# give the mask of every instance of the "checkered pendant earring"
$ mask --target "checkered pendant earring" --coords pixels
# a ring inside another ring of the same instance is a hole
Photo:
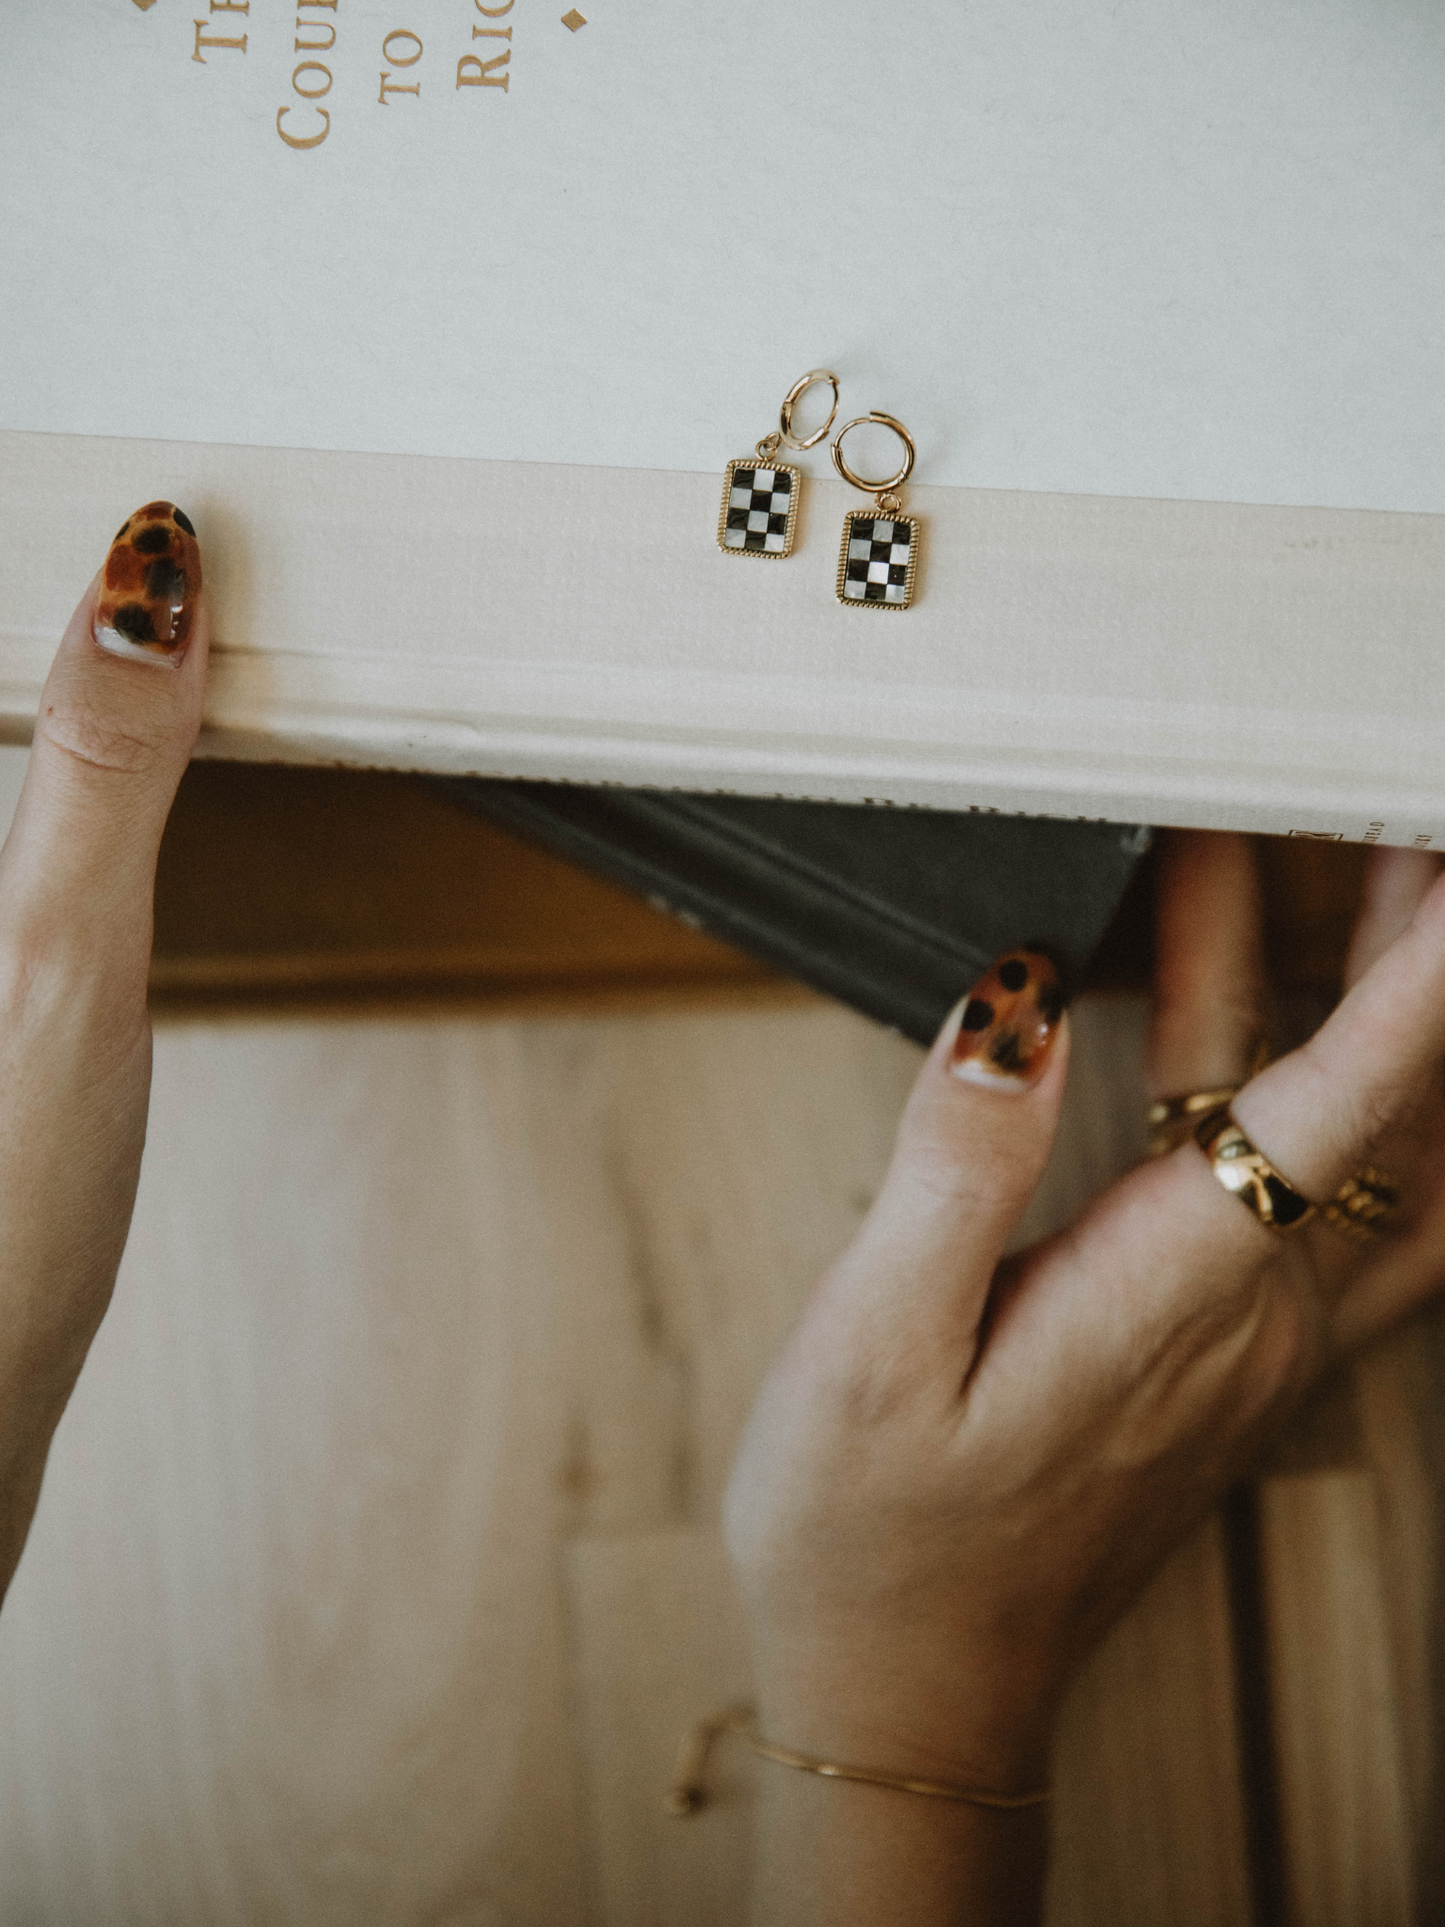
[[[851,485],[875,497],[873,509],[848,511],[845,516],[836,583],[837,597],[845,606],[896,609],[908,608],[914,596],[921,524],[916,517],[902,514],[900,497],[894,492],[906,482],[913,469],[916,452],[912,438],[902,424],[889,415],[874,411],[843,426],[830,449],[837,473]],[[867,423],[879,424],[893,431],[903,441],[904,455],[899,469],[884,481],[861,479],[849,466],[841,450],[845,434]]]
[[[839,405],[839,383],[832,371],[812,369],[790,389],[780,408],[779,428],[759,441],[752,457],[737,458],[727,464],[718,528],[718,543],[725,553],[778,559],[791,554],[796,528],[801,477],[799,468],[776,460],[781,447],[802,451],[813,447],[829,433]],[[813,384],[830,384],[833,402],[824,424],[806,439],[793,434],[793,411],[800,398]]]

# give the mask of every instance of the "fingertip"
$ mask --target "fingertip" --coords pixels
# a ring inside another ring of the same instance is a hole
[[[1043,1078],[1056,1043],[1065,1008],[1065,993],[1059,970],[1050,955],[1031,947],[1017,947],[1000,956],[972,987],[957,1013],[946,1061],[947,1072],[957,1080],[987,1090],[1021,1096]]]
[[[187,652],[203,581],[200,548],[193,523],[183,510],[166,500],[154,500],[129,515],[113,539],[103,567],[93,614],[92,636],[101,649],[122,659],[175,669]]]
[[[1021,949],[1003,953],[945,1019],[905,1112],[899,1155],[987,1169],[992,1183],[1002,1182],[1010,1198],[1020,1190],[1031,1192],[1051,1146],[1067,1072],[1070,1032],[1058,970],[1042,952]]]
[[[43,693],[36,738],[46,737],[55,716],[78,704],[102,723],[113,717],[121,730],[134,725],[137,744],[164,753],[180,750],[187,758],[198,730],[211,635],[211,607],[203,582],[199,543],[189,517],[172,503],[157,500],[136,511],[121,525],[104,562],[80,598],[63,635]]]
[[[209,606],[201,588],[198,544],[188,519],[170,503],[155,502],[136,512],[120,529],[104,565],[81,595],[59,644],[40,698],[25,782],[5,853],[7,908],[67,905],[71,923],[115,915],[148,928],[149,898],[162,831],[201,722],[210,633]]]
[[[1070,1046],[1069,1012],[1062,1010],[1025,1072],[999,1071],[989,1062],[986,1053],[970,1048],[959,1050],[963,1040],[962,1023],[968,999],[958,1004],[949,1021],[947,1040],[941,1051],[940,1072],[954,1083],[995,1094],[1007,1100],[1038,1096],[1045,1099],[1064,1083]]]

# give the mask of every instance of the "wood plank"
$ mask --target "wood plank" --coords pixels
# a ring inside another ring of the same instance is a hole
[[[1388,1621],[1410,1832],[1408,1847],[1413,1872],[1414,1918],[1424,1923],[1445,1917],[1445,1837],[1439,1824],[1445,1751],[1445,1612],[1445,1529],[1442,1525],[1442,1497],[1445,1493],[1445,1441],[1438,1419],[1445,1368],[1445,1307],[1437,1303],[1366,1354],[1355,1369],[1355,1385],[1364,1456],[1374,1480],[1381,1559],[1381,1587]]]
[[[1431,1313],[1386,1338],[1339,1377],[1322,1406],[1335,1449],[1310,1450],[1309,1433],[1319,1442],[1319,1410],[1305,1421],[1305,1446],[1296,1466],[1265,1482],[1263,1492],[1266,1566],[1282,1795],[1297,1927],[1365,1922],[1395,1927],[1438,1917],[1443,1893],[1438,1813],[1440,1715],[1438,1690],[1442,1539],[1440,1519],[1442,1460],[1429,1415],[1438,1403],[1442,1371],[1439,1313]]]
[[[1280,1786],[1289,1865],[1292,1921],[1300,1927],[1407,1927],[1414,1916],[1408,1784],[1401,1738],[1400,1691],[1385,1595],[1376,1490],[1368,1469],[1319,1473],[1268,1482],[1263,1493]]]
[[[712,1506],[741,1415],[782,1322],[864,1209],[916,1053],[861,1020],[823,1007],[757,1016],[501,1024],[423,1021],[177,1025],[160,1030],[151,1136],[137,1217],[116,1300],[60,1432],[37,1527],[0,1626],[0,1917],[59,1924],[129,1920],[566,1922],[586,1919],[588,1867],[560,1547],[576,1530],[673,1528]],[[692,1185],[679,1189],[650,1148],[677,1135]]]
[[[363,1026],[179,1027],[159,1034],[151,1132],[136,1221],[115,1301],[59,1433],[37,1522],[0,1627],[0,1918],[53,1927],[145,1921],[579,1924],[584,1919],[582,1818],[568,1719],[566,1632],[555,1562],[566,1405],[558,1393],[556,1280],[538,1233],[542,1214],[565,1208],[566,1174],[539,1179],[513,1126],[531,1091],[523,1038],[503,1027],[395,1023]]]
[[[1252,1916],[1240,1790],[1228,1595],[1219,1525],[1213,1520],[1169,1564],[1092,1660],[1071,1696],[1061,1730],[1055,1765],[1056,1795],[1047,1927],[1246,1927]]]
[[[716,1747],[709,1769],[710,1804],[686,1819],[664,1810],[662,1795],[672,1775],[680,1743],[696,1720],[749,1700],[750,1676],[744,1623],[722,1542],[714,1531],[668,1533],[575,1541],[569,1559],[577,1642],[578,1694],[594,1824],[595,1927],[746,1927],[755,1790],[760,1763],[736,1740]]]

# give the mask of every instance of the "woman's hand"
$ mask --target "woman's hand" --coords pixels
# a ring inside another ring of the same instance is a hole
[[[208,639],[197,546],[188,520],[166,503],[152,503],[128,520],[67,628],[42,696],[24,788],[0,861],[0,1465],[0,1597],[14,1571],[37,1500],[49,1443],[109,1299],[129,1227],[146,1127],[152,1043],[146,1005],[155,870],[162,831],[199,728]]]
[[[1232,1107],[1242,1129],[1304,1194],[1322,1203],[1366,1161],[1399,1175],[1407,1202],[1395,1234],[1364,1248],[1319,1219],[1282,1236],[1225,1191],[1195,1143],[1127,1174],[1064,1232],[1008,1259],[1003,1254],[1048,1158],[1064,1082],[1068,1041],[1046,960],[1020,952],[999,964],[940,1035],[907,1107],[887,1182],[853,1245],[821,1286],[761,1393],[734,1472],[726,1520],[753,1627],[763,1734],[801,1752],[919,1778],[1014,1791],[1044,1782],[1054,1714],[1077,1665],[1326,1367],[1422,1301],[1445,1275],[1445,887],[1433,858],[1377,852],[1350,962],[1355,986],[1311,1043],[1249,1080]],[[768,1769],[760,1900],[764,1921],[1028,1920],[1036,1907],[1043,1835],[1037,1811],[1005,1815]],[[1169,837],[1161,869],[1160,958],[1149,1076],[1156,1096],[1245,1083],[1265,1021],[1259,907],[1249,846],[1229,836]]]

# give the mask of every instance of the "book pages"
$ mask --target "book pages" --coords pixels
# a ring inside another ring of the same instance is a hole
[[[721,555],[714,546],[717,476],[8,434],[0,439],[0,732],[25,740],[57,636],[113,533],[115,507],[159,493],[186,504],[199,530],[218,631],[201,753],[604,782],[1293,832],[1439,848],[1445,840],[1445,682],[1432,672],[1445,602],[1445,518],[936,488],[909,491],[925,532],[918,603],[902,612],[842,608],[832,593],[837,527],[855,492],[814,477],[791,558],[777,566]]]

